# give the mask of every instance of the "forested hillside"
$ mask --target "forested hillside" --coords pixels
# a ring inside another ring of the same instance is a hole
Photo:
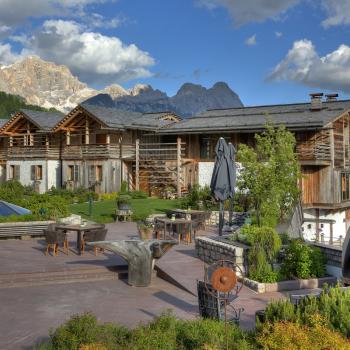
[[[24,108],[33,110],[44,111],[48,111],[48,109],[43,108],[39,106],[26,104],[23,98],[20,97],[15,95],[8,94],[4,92],[0,92],[0,118],[3,119],[8,119],[11,115],[19,110],[19,109]],[[50,111],[56,111],[53,107]]]

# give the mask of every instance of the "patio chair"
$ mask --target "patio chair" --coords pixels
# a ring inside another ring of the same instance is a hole
[[[99,229],[87,231],[84,234],[82,238],[81,246],[81,250],[82,254],[83,255],[85,251],[85,246],[87,242],[89,242],[104,241],[106,237],[107,233],[107,229],[102,228],[104,229]],[[96,257],[97,255],[97,251],[99,248],[102,253],[105,250],[94,245],[94,253]]]
[[[47,245],[45,255],[48,255],[50,248],[53,248],[53,255],[56,256],[58,255],[58,245],[63,242],[63,247],[66,252],[67,256],[69,251],[68,244],[67,233],[61,230],[46,230],[45,228],[44,233]]]

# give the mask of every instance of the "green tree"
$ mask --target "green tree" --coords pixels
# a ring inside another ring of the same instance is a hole
[[[238,186],[243,191],[248,191],[252,208],[254,209],[256,221],[259,226],[265,225],[273,227],[277,224],[279,220],[283,220],[290,212],[294,205],[299,195],[298,180],[300,176],[300,167],[294,150],[296,143],[294,135],[290,132],[282,125],[275,129],[273,122],[269,121],[266,124],[264,133],[255,135],[255,148],[242,144],[238,152],[237,157],[243,168],[238,179]]]

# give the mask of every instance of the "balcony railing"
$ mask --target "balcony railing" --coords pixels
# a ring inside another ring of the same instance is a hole
[[[319,139],[313,139],[297,143],[296,150],[297,154],[300,161],[331,161],[331,148],[329,142],[325,142],[325,140]]]
[[[54,147],[55,146],[13,146],[3,150],[5,159],[6,158],[59,158],[60,151],[58,146]]]
[[[133,159],[135,156],[135,145],[125,145],[99,144],[89,144],[87,145],[67,145],[63,147],[62,154],[62,159],[83,159],[94,158],[92,159],[101,158],[114,158]]]

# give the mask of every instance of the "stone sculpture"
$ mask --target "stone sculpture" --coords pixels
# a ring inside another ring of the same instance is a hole
[[[177,244],[177,241],[173,240],[159,240],[153,239],[151,240],[128,240],[108,241],[90,242],[89,245],[105,249],[113,252],[118,255],[122,256],[128,263],[128,284],[132,286],[142,287],[151,285],[152,265],[153,259],[158,259],[166,253],[173,245]]]

